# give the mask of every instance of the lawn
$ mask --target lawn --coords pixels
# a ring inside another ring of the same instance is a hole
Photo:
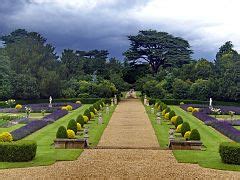
[[[10,132],[21,127],[25,125],[26,124],[19,124],[6,128],[0,128],[0,133],[5,132]]]
[[[184,150],[174,150],[173,153],[178,162],[192,163],[196,163],[203,167],[218,169],[227,170],[233,170],[240,171],[240,166],[234,165],[230,165],[222,163],[218,151],[219,145],[221,142],[230,141],[232,141],[212,128],[208,126],[204,125],[204,123],[196,118],[190,113],[183,110],[179,107],[177,106],[171,106],[169,107],[177,113],[175,114],[182,116],[184,120],[185,121],[189,122],[191,129],[196,128],[199,130],[201,136],[201,140],[206,147],[206,150],[202,151]]]
[[[229,115],[217,115],[216,118],[220,120],[235,120],[240,120],[240,115],[235,115],[234,114],[233,119],[231,119],[231,116]],[[214,115],[210,115],[210,116],[215,117]]]

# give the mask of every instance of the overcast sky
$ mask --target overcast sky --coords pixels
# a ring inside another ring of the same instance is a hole
[[[0,35],[6,34],[18,28],[23,28],[29,31],[35,31],[40,33],[48,39],[48,43],[54,44],[59,54],[65,48],[78,50],[105,49],[109,50],[110,56],[114,57],[123,58],[121,53],[129,47],[129,43],[126,36],[131,34],[137,34],[138,30],[152,29],[169,32],[176,36],[180,36],[189,41],[191,46],[194,51],[194,58],[206,58],[213,60],[218,49],[223,43],[229,40],[233,42],[236,50],[240,50],[240,33],[239,16],[240,0],[0,0]]]

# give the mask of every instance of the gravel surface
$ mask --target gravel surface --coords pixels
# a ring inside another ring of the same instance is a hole
[[[114,149],[86,149],[79,158],[75,161],[58,162],[51,166],[0,170],[0,179],[240,179],[240,172],[223,171],[204,168],[194,164],[190,164],[178,163],[170,150],[158,150],[136,149],[117,149],[119,147],[139,148],[158,147],[157,141],[150,123],[147,119],[144,109],[139,100],[129,100],[127,101],[121,102],[114,113],[110,122],[102,137],[99,147],[108,147],[112,146]]]

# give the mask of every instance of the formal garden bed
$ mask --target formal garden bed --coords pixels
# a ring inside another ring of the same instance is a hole
[[[210,168],[228,170],[233,170],[240,171],[240,166],[233,165],[231,164],[227,164],[222,160],[219,152],[219,148],[220,144],[227,142],[231,142],[231,140],[227,137],[221,133],[217,131],[211,126],[205,125],[203,121],[199,120],[194,114],[194,113],[183,110],[182,108],[178,106],[170,105],[169,108],[174,111],[176,115],[181,116],[184,122],[188,122],[192,129],[197,129],[201,137],[201,141],[204,145],[202,150],[173,150],[173,153],[178,162],[191,163],[196,163],[201,166]],[[152,124],[159,142],[160,146],[165,149],[168,148],[169,138],[169,134],[170,128],[175,128],[169,121],[164,119],[161,114],[161,125],[157,121],[156,109],[153,104],[149,106],[145,106],[148,113],[149,118]],[[177,138],[182,138],[180,134],[174,133]],[[152,112],[154,108],[154,114]],[[206,106],[201,107],[207,107]]]
[[[78,146],[76,150],[71,148],[76,146],[70,143],[66,146],[71,149],[59,149],[54,147],[54,140],[56,140],[56,134],[60,126],[66,127],[71,131],[68,126],[69,126],[69,121],[76,121],[80,114],[86,116],[86,111],[90,111],[92,104],[80,105],[79,103],[75,103],[76,105],[69,111],[63,108],[72,103],[60,103],[61,105],[65,104],[62,107],[53,105],[54,109],[51,114],[47,109],[45,113],[49,112],[49,113],[40,119],[23,124],[19,123],[9,127],[0,128],[0,132],[3,133],[7,131],[11,133],[12,139],[18,141],[10,142],[11,144],[21,142],[36,142],[37,146],[36,151],[36,156],[31,160],[27,162],[0,162],[0,168],[28,167],[31,166],[48,165],[61,160],[73,160],[77,158],[83,151],[82,147]],[[102,114],[102,124],[99,124],[97,114],[84,124],[80,130],[80,133],[75,133],[76,141],[78,141],[77,139],[84,139],[84,135],[83,130],[84,127],[88,129],[88,146],[96,146],[103,132],[106,127],[115,108],[115,106],[109,106],[108,108],[103,107],[97,112]],[[30,105],[34,108],[39,107],[43,108],[45,104],[38,105]],[[66,141],[74,141],[74,139],[70,139],[67,137]],[[18,139],[23,139],[21,140],[16,140]],[[78,142],[83,142],[81,140]],[[41,122],[39,125],[38,122]],[[35,109],[36,111],[39,109]],[[43,125],[41,123],[44,122]]]

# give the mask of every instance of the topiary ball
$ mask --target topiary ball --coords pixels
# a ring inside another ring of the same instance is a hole
[[[84,115],[88,117],[89,121],[91,118],[91,114],[89,109],[87,109],[84,111]]]
[[[182,125],[181,123],[179,126],[178,124],[176,131],[177,133],[181,133],[181,129]]]
[[[164,116],[165,119],[169,120],[169,113],[166,113]]]
[[[74,108],[70,105],[67,105],[66,108],[68,111],[72,111],[73,109]]]
[[[93,112],[90,112],[91,116],[91,119],[94,119],[95,116]]]
[[[68,124],[67,127],[67,129],[73,130],[76,134],[77,132],[77,122],[73,119],[71,119]]]
[[[171,122],[174,126],[176,124],[176,120],[178,116],[174,116],[171,118]]]
[[[183,122],[181,129],[181,133],[184,138],[185,133],[188,131],[190,131],[190,126],[188,122]]]
[[[83,116],[84,120],[85,125],[89,120],[90,119],[86,116]]]
[[[67,135],[69,139],[74,139],[75,137],[75,132],[73,130],[69,129],[67,131]]]
[[[165,110],[166,113],[170,112],[171,110],[168,106]]]
[[[197,108],[193,108],[192,113],[197,112],[199,112],[199,109]]]
[[[80,123],[77,123],[77,129],[79,132],[82,128],[82,127]]]
[[[184,137],[187,141],[189,139],[191,132],[192,131],[187,131],[184,135]]]
[[[98,111],[96,111],[98,110],[94,108],[95,113],[96,115]]]
[[[56,138],[68,138],[67,131],[65,127],[64,126],[60,126],[58,129],[57,133],[56,134]]]
[[[11,142],[13,139],[12,135],[8,132],[2,132],[0,135],[0,142]]]
[[[90,106],[89,109],[91,113],[92,111],[95,115],[95,111],[93,106]]]
[[[170,119],[176,115],[174,111],[172,109],[169,113],[169,119]]]
[[[19,110],[22,109],[22,105],[21,104],[17,104],[15,107],[15,109]]]
[[[162,110],[162,111],[166,109],[167,107],[167,105],[166,104],[162,102],[160,105],[160,110]]]
[[[183,123],[183,120],[181,116],[177,116],[175,124],[175,127],[179,127],[177,126]]]
[[[163,117],[164,115],[165,117],[166,112],[164,109],[162,112]]]
[[[199,141],[201,139],[199,131],[197,129],[193,129],[191,132],[189,139],[191,140],[195,140]]]
[[[190,106],[190,107],[187,108],[188,113],[189,112],[192,112],[194,108]]]
[[[76,122],[78,123],[82,126],[80,127],[83,127],[85,123],[84,120],[83,116],[81,114],[77,117]]]

